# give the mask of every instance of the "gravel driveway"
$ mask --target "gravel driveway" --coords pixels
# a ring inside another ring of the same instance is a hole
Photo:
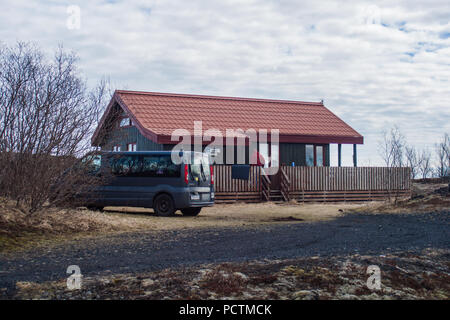
[[[78,265],[84,275],[149,271],[170,267],[228,261],[240,261],[262,259],[281,259],[308,256],[326,256],[355,253],[364,254],[381,254],[403,250],[418,252],[425,248],[450,249],[450,211],[424,214],[349,214],[331,221],[308,223],[294,223],[244,228],[224,228],[151,232],[129,233],[75,241],[49,249],[39,249],[29,252],[18,253],[12,256],[0,256],[0,288],[13,289],[16,281],[43,281],[67,278],[66,270],[69,265]]]

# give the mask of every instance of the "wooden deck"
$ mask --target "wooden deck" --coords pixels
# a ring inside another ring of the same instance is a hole
[[[276,176],[264,176],[264,169],[254,166],[250,167],[250,173],[249,180],[243,180],[231,179],[231,165],[214,165],[216,202],[233,202],[237,201],[256,202],[269,200],[274,201],[288,201],[292,199],[303,202],[348,201],[364,201],[383,200],[390,196],[406,196],[410,194],[411,185],[410,176],[410,168],[364,167],[296,167],[282,166]]]

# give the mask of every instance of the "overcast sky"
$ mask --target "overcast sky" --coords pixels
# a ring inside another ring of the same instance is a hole
[[[283,1],[173,1],[169,0],[159,1],[59,1],[2,0],[0,15],[0,41],[12,46],[17,41],[35,41],[50,54],[60,44],[79,53],[81,70],[92,86],[103,76],[109,76],[114,88],[136,90],[314,101],[324,100],[325,105],[365,137],[365,144],[358,147],[359,165],[382,165],[376,146],[383,130],[397,124],[409,142],[421,148],[428,146],[431,150],[444,133],[450,131],[450,7],[447,1]],[[344,146],[344,165],[351,165],[351,146]],[[80,27],[73,18],[74,11],[68,8],[74,5],[80,8]],[[336,147],[332,146],[332,165],[337,163]]]

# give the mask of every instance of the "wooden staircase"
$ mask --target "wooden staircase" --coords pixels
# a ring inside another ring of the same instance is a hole
[[[260,177],[261,181],[261,197],[263,201],[270,201],[271,199],[271,182],[270,178],[266,175],[263,169],[262,168]]]
[[[279,173],[280,177],[280,187],[274,190],[272,184],[270,177],[264,173],[264,170],[261,170],[261,194],[262,200],[267,201],[290,201],[290,182],[289,178],[284,170],[281,167]]]
[[[281,166],[279,170],[280,178],[280,192],[283,198],[283,200],[287,202],[290,201],[290,189],[291,183],[290,185],[290,180],[286,173],[282,167]]]

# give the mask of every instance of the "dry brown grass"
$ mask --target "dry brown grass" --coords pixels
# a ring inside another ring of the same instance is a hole
[[[298,204],[294,203],[284,204],[267,203],[249,204],[219,204],[212,207],[203,208],[202,212],[196,217],[183,217],[180,213],[173,217],[159,217],[155,216],[152,209],[125,207],[107,207],[105,212],[91,211],[83,208],[75,209],[65,209],[49,208],[28,217],[11,202],[3,201],[0,205],[0,252],[9,250],[24,249],[41,244],[78,237],[100,236],[107,233],[142,231],[156,231],[197,228],[254,226],[279,223],[299,223],[333,219],[342,215],[344,211],[357,208],[358,204]]]
[[[301,204],[293,202],[279,204],[271,202],[248,204],[244,203],[226,204],[217,204],[212,207],[203,208],[200,214],[195,217],[183,217],[180,213],[173,217],[159,217],[155,216],[152,209],[125,207],[107,207],[104,212],[97,212],[84,209],[63,209],[49,208],[28,217],[20,210],[14,207],[14,203],[0,199],[0,252],[9,249],[25,248],[37,245],[45,240],[56,240],[76,237],[97,236],[107,233],[122,232],[144,231],[151,230],[156,231],[180,229],[221,227],[248,227],[281,223],[300,223],[322,221],[338,218],[347,212],[354,213],[364,212],[369,213],[396,213],[423,212],[450,209],[450,197],[432,192],[446,184],[414,184],[413,191],[414,199],[403,200],[396,203],[379,202],[357,203],[321,203]]]
[[[190,228],[242,226],[279,223],[288,222],[312,222],[333,219],[342,215],[344,211],[358,208],[362,204],[298,204],[294,203],[284,204],[278,204],[270,202],[264,203],[255,203],[217,204],[212,207],[203,208],[200,214],[195,217],[184,217],[178,214],[174,217],[167,218],[163,218],[155,216],[152,209],[124,207],[105,207],[107,216],[115,220],[125,222],[129,222],[133,219],[139,218],[141,223],[154,230],[164,230]]]
[[[434,191],[441,188],[447,188],[449,184],[435,183],[414,183],[412,187],[412,197],[407,199],[402,199],[396,202],[370,202],[353,209],[350,209],[349,212],[383,213],[393,214],[398,213],[420,213],[446,210],[450,210],[450,196],[436,193]]]

